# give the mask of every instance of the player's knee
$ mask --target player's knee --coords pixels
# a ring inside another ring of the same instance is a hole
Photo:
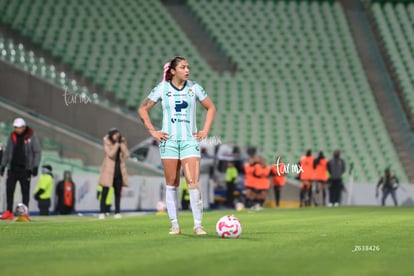
[[[166,180],[166,184],[170,186],[173,186],[178,187],[179,185],[179,178],[173,177],[167,177]]]

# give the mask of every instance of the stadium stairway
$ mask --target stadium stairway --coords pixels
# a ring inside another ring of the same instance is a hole
[[[236,64],[224,53],[220,47],[203,26],[199,22],[183,0],[174,0],[172,1],[163,1],[166,8],[177,23],[183,30],[195,46],[202,57],[208,62],[212,69],[218,72],[236,72]]]
[[[371,27],[366,10],[360,0],[341,0],[354,40],[362,62],[381,114],[403,166],[412,184],[414,181],[414,170],[411,169],[414,167],[414,135],[410,128],[409,122],[402,111],[404,109],[399,99],[398,94],[395,88],[396,86],[385,63],[385,59],[380,50],[379,43]]]
[[[396,91],[405,110],[405,113],[411,124],[411,129],[414,129],[414,78],[412,74],[412,65],[414,61],[414,3],[413,1],[399,0],[374,0],[368,6],[369,16],[370,22],[373,27],[374,33],[377,39],[380,43],[380,49],[385,59],[387,67],[396,86]]]

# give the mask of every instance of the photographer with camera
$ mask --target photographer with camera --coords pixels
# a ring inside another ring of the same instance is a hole
[[[121,189],[128,186],[128,177],[125,163],[125,159],[130,156],[126,143],[126,139],[123,137],[118,129],[112,128],[103,139],[104,153],[105,154],[101,170],[98,184],[102,186],[102,191],[100,203],[100,210],[99,219],[104,219],[106,207],[105,205],[110,187],[114,187],[115,205],[115,214],[114,218],[121,218],[120,209]]]

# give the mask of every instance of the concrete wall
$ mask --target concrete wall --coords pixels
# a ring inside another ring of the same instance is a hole
[[[110,128],[117,127],[128,140],[130,145],[137,144],[149,136],[147,132],[138,118],[138,115],[132,114],[125,114],[118,110],[107,107],[103,105],[90,102],[88,98],[83,98],[76,96],[70,91],[66,91],[52,83],[36,77],[14,66],[3,61],[0,61],[0,96],[25,107],[29,108],[38,113],[51,118],[66,125],[84,132],[100,139],[105,135]]]

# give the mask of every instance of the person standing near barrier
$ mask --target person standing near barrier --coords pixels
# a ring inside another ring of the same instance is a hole
[[[6,189],[7,201],[7,208],[0,218],[4,220],[14,220],[13,209],[13,199],[17,181],[20,183],[22,196],[22,201],[28,208],[29,204],[30,194],[30,185],[31,177],[37,176],[41,157],[41,148],[39,140],[33,129],[25,124],[27,123],[21,118],[16,118],[13,123],[14,130],[10,133],[5,150],[3,154],[0,171],[0,175],[3,176],[6,167],[8,168],[7,173]],[[26,214],[28,220],[31,218]]]
[[[54,182],[53,179],[52,166],[50,165],[43,165],[42,168],[42,175],[39,177],[37,186],[36,187],[34,193],[34,198],[38,201],[38,205],[39,211],[41,216],[48,216],[49,214],[49,209],[51,205],[51,198],[53,187]]]
[[[335,149],[333,157],[328,162],[328,171],[330,175],[329,182],[329,202],[328,206],[339,206],[341,199],[341,193],[344,188],[343,179],[343,175],[346,171],[346,165],[344,160],[340,156],[340,151]]]
[[[106,201],[110,187],[114,187],[115,205],[115,213],[114,218],[118,219],[122,217],[120,213],[120,209],[121,193],[122,187],[128,187],[128,176],[125,161],[130,155],[126,143],[126,139],[123,137],[118,129],[112,128],[103,139],[104,153],[104,159],[101,168],[98,184],[102,186],[102,191],[100,203],[100,210],[99,219],[105,219]]]
[[[399,185],[399,181],[397,177],[390,170],[390,168],[386,168],[383,175],[378,182],[376,188],[376,197],[378,197],[378,192],[381,187],[382,193],[382,198],[381,202],[382,206],[385,206],[385,202],[387,197],[391,194],[394,204],[394,206],[398,206],[398,204],[396,194],[396,190],[398,189]]]
[[[236,167],[235,167],[233,162],[229,161],[228,160],[227,164],[225,180],[226,182],[226,206],[233,209],[235,207],[234,204],[234,194],[236,187],[236,183],[238,175],[238,172]]]
[[[182,210],[189,210],[190,204],[190,198],[189,191],[185,178],[183,178],[180,185],[180,190],[181,206]]]
[[[312,150],[308,148],[305,155],[301,157],[299,164],[302,169],[302,170],[299,177],[300,177],[301,182],[300,187],[300,207],[307,206],[308,208],[311,204],[312,200],[312,183],[314,176],[314,168],[313,166],[314,162],[314,158],[312,155]]]
[[[166,187],[166,200],[167,210],[171,224],[170,235],[182,234],[178,219],[177,191],[180,181],[180,170],[183,169],[185,178],[189,189],[190,199],[194,222],[193,232],[197,235],[203,235],[207,234],[202,225],[203,206],[199,182],[200,168],[200,149],[199,142],[208,136],[215,114],[215,106],[202,87],[194,81],[189,80],[190,70],[189,63],[184,57],[176,56],[171,61],[164,65],[164,76],[162,80],[150,93],[138,109],[139,116],[152,137],[159,141],[160,152],[165,175]],[[162,129],[158,132],[153,125],[149,116],[149,112],[157,102],[161,102],[163,111]],[[207,112],[202,130],[198,130],[196,126],[196,104],[198,100]]]
[[[109,187],[108,194],[107,192],[105,203],[105,208],[104,213],[105,211],[105,216],[109,216],[110,214],[114,196],[114,189],[113,187]],[[97,192],[97,197],[99,204],[101,201],[102,193],[103,189],[102,185],[98,185]]]
[[[314,161],[313,168],[314,166],[314,179],[316,183],[316,193],[322,192],[322,202],[323,206],[326,206],[326,195],[328,175],[328,161],[325,157],[323,152],[321,151],[320,151],[317,158]]]
[[[277,158],[277,163],[272,165],[271,170],[272,181],[274,192],[276,208],[280,206],[280,200],[282,187],[285,186],[286,180],[286,173],[285,164],[281,162],[280,157]]]
[[[56,197],[55,210],[58,214],[65,215],[73,213],[75,211],[76,195],[76,188],[75,184],[72,179],[71,171],[65,171],[63,180],[62,180],[57,183],[55,193]]]
[[[254,169],[256,164],[258,163],[259,159],[258,157],[254,155],[255,156],[250,156],[247,163],[243,166],[245,178],[244,182],[246,190],[246,195],[245,208],[249,208],[253,207],[256,199],[256,193],[255,182]]]
[[[271,174],[271,167],[267,166],[267,162],[265,158],[261,156],[258,157],[258,162],[254,167],[253,173],[254,179],[254,184],[255,190],[254,188],[255,196],[255,204],[254,209],[257,210],[261,210],[264,208],[264,204],[266,197],[267,191],[269,190],[270,186],[270,181],[269,177]]]

